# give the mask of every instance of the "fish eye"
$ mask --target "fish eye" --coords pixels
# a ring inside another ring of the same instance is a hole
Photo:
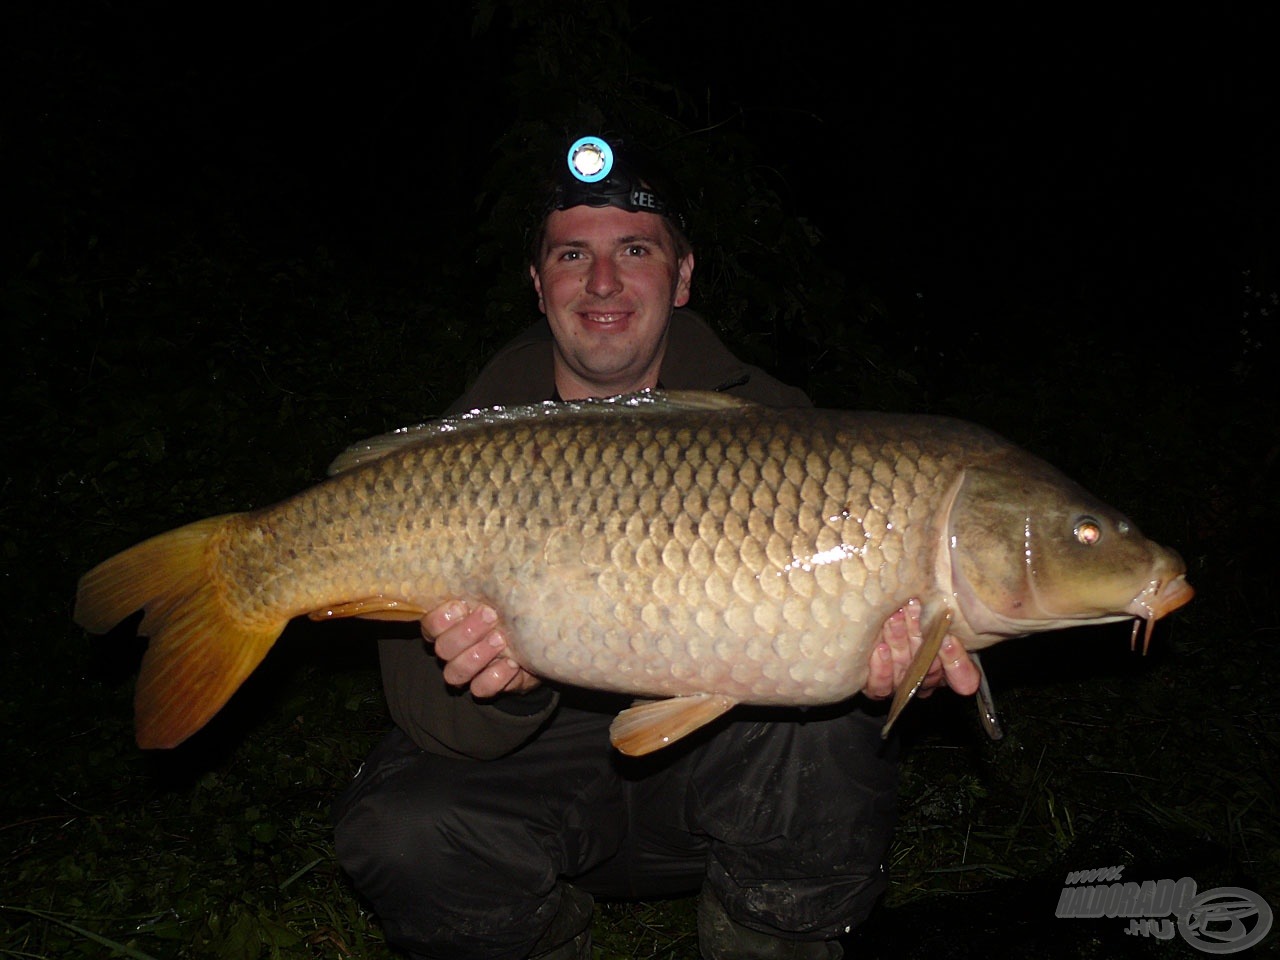
[[[1077,541],[1089,547],[1098,542],[1102,536],[1102,528],[1098,521],[1091,517],[1085,516],[1078,520],[1073,531]]]

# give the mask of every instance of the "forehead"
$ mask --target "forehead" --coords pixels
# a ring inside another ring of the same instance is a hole
[[[545,245],[552,245],[586,243],[612,243],[624,240],[648,239],[665,245],[669,244],[669,232],[662,217],[648,212],[630,212],[614,207],[593,207],[581,205],[562,210],[557,210],[548,215],[545,227]]]

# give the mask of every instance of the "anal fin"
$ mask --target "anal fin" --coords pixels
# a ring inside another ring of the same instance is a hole
[[[710,722],[728,711],[738,702],[734,699],[723,695],[706,693],[654,701],[639,702],[619,713],[610,726],[611,742],[623,754],[634,756],[647,754],[666,746]]]
[[[409,621],[421,619],[428,611],[407,602],[380,596],[375,596],[333,605],[309,612],[308,617],[313,620],[320,621],[349,617],[357,617],[376,620]]]

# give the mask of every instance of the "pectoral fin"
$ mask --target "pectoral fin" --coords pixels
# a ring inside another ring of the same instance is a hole
[[[307,613],[310,620],[321,621],[349,617],[359,617],[368,619],[398,621],[409,621],[421,619],[428,611],[403,601],[388,598],[381,596],[376,596],[333,605]]]
[[[980,683],[975,697],[982,726],[992,740],[997,741],[1001,740],[1004,735],[991,692],[986,673],[982,666],[978,652],[970,652],[970,658],[979,671]]]
[[[934,622],[925,636],[924,641],[909,666],[906,674],[895,694],[886,723],[882,729],[882,738],[886,738],[902,710],[919,689],[933,661],[938,655],[944,639],[951,627],[952,619],[950,611],[945,611]]]
[[[611,742],[621,753],[633,756],[644,755],[666,746],[710,722],[734,707],[737,701],[730,697],[714,694],[699,694],[656,701],[639,702],[618,714],[610,726]]]

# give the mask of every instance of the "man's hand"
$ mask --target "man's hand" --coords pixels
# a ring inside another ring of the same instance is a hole
[[[494,697],[500,693],[525,693],[540,685],[539,678],[525,670],[505,655],[507,641],[495,610],[486,605],[454,600],[445,603],[426,614],[420,621],[424,639],[434,643],[435,654],[445,663],[443,674],[447,683],[460,687],[469,686],[473,695],[482,699]]]
[[[915,654],[923,642],[919,601],[913,598],[884,622],[880,640],[872,652],[867,680],[862,692],[870,699],[886,699],[894,694]],[[959,694],[970,695],[976,692],[980,681],[979,671],[962,644],[953,637],[949,636],[944,639],[939,657],[934,660],[917,695],[925,698],[937,687],[946,684]]]

